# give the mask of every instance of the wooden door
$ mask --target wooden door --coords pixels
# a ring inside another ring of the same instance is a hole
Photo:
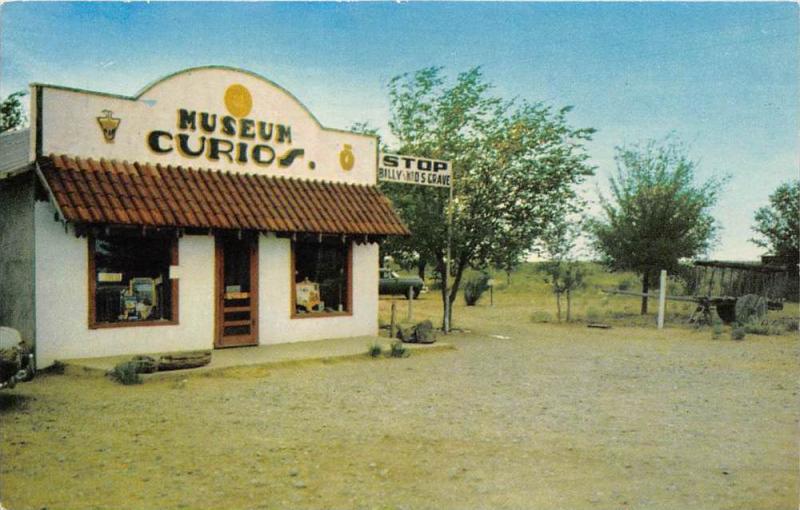
[[[252,345],[258,345],[258,245],[256,236],[235,237],[216,236],[215,275],[215,320],[216,329],[215,347],[219,348]]]

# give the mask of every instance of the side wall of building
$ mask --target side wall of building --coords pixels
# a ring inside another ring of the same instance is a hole
[[[187,236],[180,239],[178,244],[179,254],[179,325],[174,325],[88,329],[88,252],[87,239],[76,237],[71,227],[67,233],[60,223],[54,221],[52,204],[39,202],[35,206],[35,231],[36,259],[35,270],[37,350],[37,364],[41,367],[48,366],[56,360],[63,359],[213,348],[214,307],[213,294],[214,272],[214,239],[210,236]]]
[[[0,182],[0,325],[18,329],[25,341],[34,341],[35,329],[34,302],[34,183],[33,174],[29,172]]]
[[[270,236],[260,236],[259,251],[259,286],[261,290],[259,305],[259,335],[261,344],[270,344],[358,336],[376,335],[378,330],[378,267],[379,257],[377,244],[354,244],[352,266],[352,315],[343,316],[304,318],[291,319],[291,240]]]

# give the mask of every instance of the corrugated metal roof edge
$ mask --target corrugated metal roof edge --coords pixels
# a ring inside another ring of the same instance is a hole
[[[29,163],[23,167],[18,169],[4,172],[0,172],[0,181],[8,179],[32,171],[34,165]]]
[[[15,176],[29,169],[28,167],[31,163],[29,156],[30,128],[17,129],[10,130],[0,133],[0,179]],[[5,174],[13,174],[9,176]]]

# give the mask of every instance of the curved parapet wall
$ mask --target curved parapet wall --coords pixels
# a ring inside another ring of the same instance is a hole
[[[57,153],[87,158],[147,162],[250,173],[366,184],[376,183],[376,138],[323,127],[305,106],[289,92],[267,79],[250,72],[227,67],[200,67],[178,72],[148,85],[134,98],[47,85],[33,85],[34,116],[37,127],[32,136],[40,138],[31,145],[42,155]]]

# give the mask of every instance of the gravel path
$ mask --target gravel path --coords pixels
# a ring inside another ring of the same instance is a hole
[[[0,501],[9,509],[290,508],[353,508],[722,509],[797,509],[798,336],[748,337],[746,341],[712,340],[706,331],[636,329],[588,330],[582,327],[525,324],[488,328],[487,318],[479,315],[464,324],[473,331],[451,337],[459,350],[394,359],[317,364],[275,370],[243,369],[216,376],[123,387],[102,379],[47,376],[0,394]]]

